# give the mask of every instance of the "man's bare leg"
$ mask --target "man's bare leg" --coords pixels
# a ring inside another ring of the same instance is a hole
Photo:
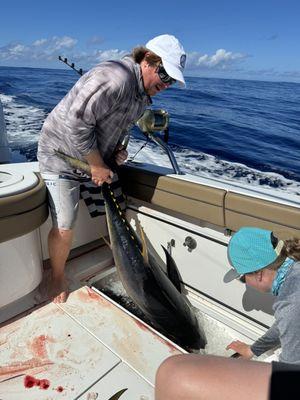
[[[155,400],[213,400],[217,399],[228,400],[267,400],[269,397],[269,388],[271,376],[271,364],[267,363],[238,359],[231,359],[223,357],[209,356],[201,356],[193,354],[173,356],[164,361],[158,370],[156,377]]]
[[[66,302],[69,293],[67,281],[65,275],[65,266],[71,247],[73,235],[73,230],[65,230],[56,228],[52,228],[49,234],[48,238],[48,242],[49,254],[52,271],[52,279],[50,288],[49,293],[51,297],[55,303],[61,303]]]

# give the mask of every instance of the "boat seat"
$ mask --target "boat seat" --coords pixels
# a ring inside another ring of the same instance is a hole
[[[169,210],[179,213],[197,220],[200,224],[204,221],[224,228],[224,214],[223,210],[224,204],[225,190],[197,184],[184,180],[174,178],[156,173],[129,167],[123,167],[120,171],[120,177],[122,180],[122,187],[125,194],[163,208]]]
[[[195,223],[202,225],[211,224],[233,232],[244,226],[255,226],[272,230],[281,238],[295,236],[300,237],[300,207],[287,205],[270,200],[257,198],[250,195],[241,194],[203,184],[196,183],[149,171],[128,166],[124,166],[119,170],[124,194],[162,208],[167,211],[172,211],[180,217],[191,217]]]
[[[267,200],[260,199],[253,197],[232,192],[228,192],[225,197],[225,224],[226,228],[232,231],[236,231],[243,226],[254,226],[259,227],[277,232],[278,236],[284,239],[293,236],[300,237],[300,207],[296,207],[282,204]]]
[[[48,207],[47,202],[46,187],[40,175],[36,174],[38,178],[37,184],[33,187],[19,193],[0,197],[0,243],[23,235],[32,231],[39,227],[43,223],[45,222],[48,216]]]

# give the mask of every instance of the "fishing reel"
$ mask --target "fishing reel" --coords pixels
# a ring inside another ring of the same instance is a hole
[[[168,112],[162,109],[155,110],[147,109],[143,114],[141,118],[135,123],[147,138],[147,142],[149,138],[150,139],[162,148],[167,154],[169,158],[173,168],[175,174],[182,174],[176,160],[171,148],[167,145],[169,137],[169,116]],[[162,138],[155,132],[163,132],[163,136]],[[146,144],[139,149],[139,151],[143,148]]]
[[[141,118],[135,123],[143,133],[147,136],[151,135],[155,132],[163,132],[164,134],[163,139],[166,144],[169,138],[169,116],[168,112],[162,109],[153,110],[151,109],[146,109]]]

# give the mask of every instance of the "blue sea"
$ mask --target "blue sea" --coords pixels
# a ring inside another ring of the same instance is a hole
[[[188,77],[186,89],[172,87],[153,98],[153,108],[164,108],[170,113],[170,145],[183,172],[205,177],[245,183],[252,186],[275,189],[281,192],[300,195],[300,84],[288,83]],[[48,114],[73,85],[79,77],[73,70],[24,68],[0,67],[0,98],[3,105],[13,162],[36,161],[37,142],[42,124]],[[134,127],[129,146],[129,155],[136,160],[169,166],[168,158],[153,143],[149,143],[135,156],[138,151],[145,142],[145,137]]]

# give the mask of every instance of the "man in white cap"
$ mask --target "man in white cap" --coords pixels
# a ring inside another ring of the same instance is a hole
[[[115,178],[112,169],[113,164],[122,164],[127,158],[127,150],[120,145],[128,131],[151,103],[151,97],[168,88],[177,81],[185,87],[183,73],[186,59],[186,55],[181,44],[174,36],[165,34],[155,37],[144,46],[133,49],[132,54],[120,60],[103,62],[82,76],[73,87],[48,116],[42,128],[38,148],[38,157],[40,169],[49,193],[49,203],[53,225],[48,238],[49,253],[52,270],[52,278],[49,295],[57,302],[65,302],[68,295],[68,287],[65,276],[65,264],[70,251],[78,207],[81,181],[89,179],[83,173],[70,167],[66,162],[57,156],[56,150],[86,162],[90,165],[93,183],[99,188],[104,182],[111,183]]]
[[[178,81],[181,85],[185,86],[185,81],[183,75],[183,71],[185,67],[186,59],[186,55],[184,50],[182,46],[179,42],[174,36],[165,34],[167,35],[161,35],[151,40],[146,44],[146,48],[161,58],[161,64],[158,65],[158,69],[157,71],[160,77],[163,77],[162,81],[167,78],[164,76],[165,72],[174,80],[169,83],[174,83],[174,81]]]

